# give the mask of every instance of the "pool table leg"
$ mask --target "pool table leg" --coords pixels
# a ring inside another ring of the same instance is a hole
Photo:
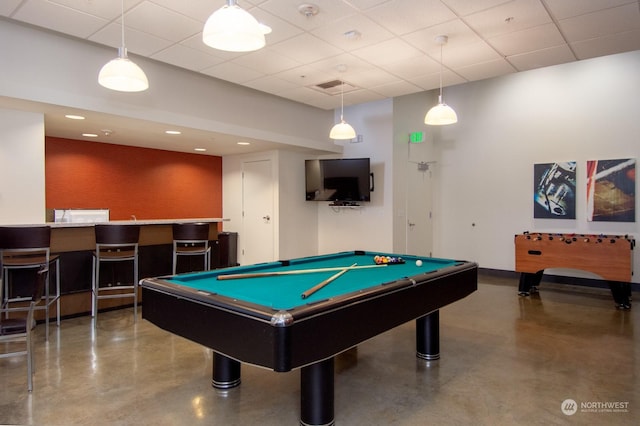
[[[439,309],[427,315],[416,319],[416,356],[419,358],[430,361],[440,359],[439,340]]]
[[[240,385],[241,379],[241,364],[240,362],[227,357],[214,351],[214,355],[212,373],[212,386],[217,389],[229,389]]]
[[[334,357],[309,365],[301,369],[301,411],[300,424],[304,426],[316,425],[329,426],[334,425]]]

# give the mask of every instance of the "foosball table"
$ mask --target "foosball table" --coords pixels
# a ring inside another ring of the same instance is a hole
[[[521,273],[518,293],[522,296],[528,296],[531,292],[536,292],[542,278],[545,269],[556,268],[576,269],[594,273],[607,282],[610,287],[617,309],[630,309],[631,283],[633,272],[633,251],[635,244],[635,239],[627,235],[606,235],[535,233],[526,232],[515,236],[515,271]]]

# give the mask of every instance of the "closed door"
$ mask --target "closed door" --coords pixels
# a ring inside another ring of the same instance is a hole
[[[275,251],[274,226],[274,198],[272,164],[271,160],[243,162],[243,174],[242,178],[243,198],[243,232],[239,239],[242,243],[240,252],[242,264],[251,264],[271,261],[275,260],[274,255]]]
[[[408,167],[407,192],[407,215],[406,234],[407,254],[426,256],[432,256],[432,183],[431,172],[426,165],[417,165],[414,163],[409,163]]]

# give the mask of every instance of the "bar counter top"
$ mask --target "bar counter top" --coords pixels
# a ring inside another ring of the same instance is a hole
[[[107,222],[97,222],[101,224],[121,224],[125,225],[129,224],[146,225],[164,225],[176,223],[219,223],[225,221],[229,221],[229,219],[219,218],[190,218],[186,219],[147,219],[125,220],[111,220]],[[44,224],[54,228],[63,228],[86,227],[92,227],[97,223],[91,222],[47,222]]]
[[[204,222],[210,224],[210,240],[216,240],[219,232],[219,224],[229,220],[220,218],[190,218],[186,219],[159,219],[117,220],[97,223],[102,224],[130,224],[140,225],[140,246],[171,244],[173,240],[172,233],[172,227],[174,223],[189,223]],[[51,252],[63,252],[89,250],[95,250],[95,236],[94,227],[96,223],[47,222],[46,225],[51,226]]]

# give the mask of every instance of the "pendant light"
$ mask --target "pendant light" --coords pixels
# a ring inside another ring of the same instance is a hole
[[[124,0],[122,0],[122,15],[121,19],[122,27],[122,45],[118,50],[118,57],[112,60],[103,66],[99,73],[98,80],[99,84],[109,89],[124,92],[137,92],[147,90],[149,86],[148,80],[142,69],[127,57],[127,50],[125,46],[124,29]]]
[[[356,133],[353,127],[344,121],[344,82],[345,81],[341,80],[341,110],[340,123],[334,125],[331,130],[329,137],[335,140],[348,140],[356,138]]]
[[[227,0],[227,4],[214,12],[206,21],[203,31],[203,42],[207,45],[213,48],[225,51],[236,52],[246,52],[258,50],[265,46],[265,34],[271,33],[271,29],[267,26],[259,23],[250,13],[238,6],[236,0]]]
[[[445,125],[452,124],[457,122],[457,115],[454,110],[443,102],[442,91],[442,70],[443,66],[442,59],[442,55],[443,45],[448,42],[448,37],[445,35],[440,35],[435,38],[436,43],[440,44],[440,91],[437,105],[431,108],[426,114],[424,122],[428,125]]]

